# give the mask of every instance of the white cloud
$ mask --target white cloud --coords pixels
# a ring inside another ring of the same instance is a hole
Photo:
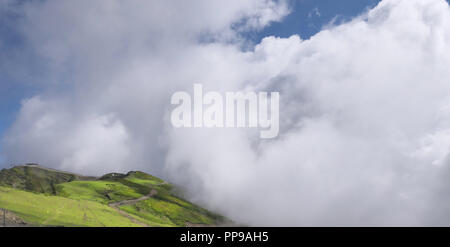
[[[94,175],[104,174],[110,172],[112,167],[117,171],[128,171],[127,165],[130,160],[129,138],[126,128],[113,114],[105,115],[92,115],[80,116],[75,113],[66,111],[69,107],[66,102],[59,100],[44,101],[38,97],[23,101],[23,106],[16,123],[10,131],[5,140],[9,147],[14,147],[12,152],[7,151],[7,155],[13,154],[17,155],[13,161],[17,163],[27,163],[37,159],[44,164],[50,164],[59,168]],[[14,154],[15,148],[20,146],[19,153]]]
[[[267,37],[251,51],[241,51],[239,30],[262,27],[280,19],[289,12],[284,2],[254,1],[194,1],[190,2],[156,1],[143,3],[116,1],[53,1],[25,4],[23,21],[19,25],[29,44],[48,69],[48,80],[56,80],[43,93],[25,101],[16,122],[3,142],[9,160],[19,162],[26,160],[66,169],[99,173],[107,171],[142,169],[159,175],[163,174],[188,188],[192,198],[242,223],[257,225],[449,225],[450,221],[442,216],[449,201],[446,176],[448,172],[449,94],[450,10],[445,0],[385,0],[366,14],[342,25],[329,27],[306,41],[294,36],[287,38]],[[205,90],[225,91],[246,89],[281,92],[281,118],[280,139],[260,142],[256,132],[243,129],[172,129],[169,123],[170,97],[174,91],[191,90],[194,83],[202,83]],[[211,42],[200,42],[204,36],[214,37]]]

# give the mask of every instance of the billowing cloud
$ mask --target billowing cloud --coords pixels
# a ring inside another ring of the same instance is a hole
[[[19,26],[27,43],[48,69],[42,74],[50,81],[41,94],[25,101],[15,123],[3,141],[5,153],[10,160],[41,162],[53,167],[97,174],[110,170],[122,171],[140,169],[164,176],[188,188],[190,198],[224,214],[241,223],[252,225],[306,225],[310,226],[363,225],[450,225],[447,210],[450,200],[450,188],[446,178],[449,173],[450,123],[450,8],[445,0],[384,0],[375,8],[347,23],[329,27],[306,41],[297,36],[286,38],[266,37],[249,52],[241,49],[247,42],[242,34],[245,30],[261,28],[289,13],[285,1],[254,1],[229,2],[195,1],[191,2],[155,1],[146,4],[120,1],[97,2],[87,1],[60,2],[52,1],[29,3],[20,6],[23,16]],[[191,89],[194,83],[202,83],[206,91],[259,90],[280,92],[280,137],[274,140],[260,140],[256,131],[245,129],[173,129],[169,123],[171,93]]]
[[[112,162],[99,162],[106,157],[103,152],[91,160],[97,160],[95,167],[109,167],[109,170],[148,169],[161,174],[166,150],[164,138],[160,137],[165,126],[164,117],[173,91],[200,79],[209,80],[205,66],[215,67],[210,73],[219,73],[228,65],[227,72],[235,67],[232,60],[239,62],[241,54],[238,46],[221,43],[243,44],[240,31],[258,29],[285,16],[289,11],[285,1],[199,1],[179,1],[107,1],[76,1],[62,2],[52,1],[26,2],[17,6],[5,1],[6,10],[20,16],[13,25],[20,33],[31,61],[39,60],[39,66],[42,70],[35,79],[43,93],[25,101],[16,122],[2,142],[9,161],[14,163],[32,161],[62,168],[62,164],[79,163],[70,169],[78,171],[92,165],[91,161],[73,158],[86,141],[86,149],[105,149],[96,133],[88,123],[98,123],[97,118],[113,118],[126,137],[117,138],[110,153],[115,153],[118,147],[128,147],[119,160]],[[77,138],[79,143],[62,148],[61,141],[67,142],[78,133],[90,133],[84,138]],[[224,67],[209,64],[207,57],[215,55],[218,63],[224,54],[231,58],[223,63]],[[30,70],[34,70],[36,63],[28,64],[21,60],[16,66],[28,66]],[[101,175],[106,169],[93,168],[87,170]],[[117,128],[104,128],[104,134],[112,130],[111,135],[116,135]],[[43,106],[36,113],[28,109],[38,104]],[[52,124],[42,128],[39,123],[46,122],[51,117]],[[240,77],[237,71],[229,74],[230,81],[234,81],[233,77]],[[216,40],[217,44],[204,44],[206,39]],[[226,55],[228,50],[236,55]]]

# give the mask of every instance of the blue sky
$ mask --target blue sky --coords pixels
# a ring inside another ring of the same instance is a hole
[[[290,5],[292,10],[291,14],[284,18],[282,22],[278,23],[274,23],[260,32],[252,34],[257,41],[264,37],[272,35],[282,37],[288,37],[294,34],[299,34],[302,39],[307,39],[321,30],[323,26],[329,23],[334,19],[338,22],[346,21],[363,12],[368,8],[376,6],[381,0],[297,0],[291,0]]]
[[[15,59],[25,59],[20,55],[27,52],[22,49],[22,41],[20,36],[14,26],[15,16],[7,15],[2,11],[0,14],[0,51],[3,55],[0,55],[0,138],[3,136],[8,127],[12,124],[19,109],[21,100],[31,96],[38,91],[33,80],[36,74],[36,63],[32,66],[29,65],[31,61],[24,61],[28,67],[20,68],[10,68],[9,61]],[[294,34],[300,35],[303,39],[307,39],[319,31],[325,25],[336,18],[337,22],[347,20],[363,12],[369,7],[375,6],[380,0],[292,0],[290,4],[292,12],[279,23],[274,23],[270,26],[258,32],[248,33],[248,37],[257,43],[264,37],[272,35],[282,37],[288,37]],[[28,75],[23,76],[17,76],[14,70],[18,70]]]

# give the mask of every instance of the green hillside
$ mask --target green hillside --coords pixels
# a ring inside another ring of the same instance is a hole
[[[0,208],[5,208],[19,217],[29,225],[40,226],[173,226],[206,225],[217,225],[224,221],[224,218],[189,202],[179,196],[173,191],[180,191],[172,185],[158,178],[142,172],[130,172],[126,174],[110,173],[99,178],[87,177],[65,172],[48,169],[37,165],[27,165],[0,170]]]
[[[23,191],[11,188],[4,187],[0,187],[0,207],[13,212],[29,224],[33,226],[139,226],[139,224],[133,222],[120,214],[115,210],[103,204],[84,200],[75,200],[57,196],[53,196]]]
[[[77,180],[94,180],[95,178],[91,177],[87,177],[71,173],[59,171],[42,167],[36,164],[28,164],[26,165],[16,166],[10,169],[4,169],[0,171],[0,186],[6,186],[16,188],[18,189],[43,193],[56,194],[55,185],[61,183]]]

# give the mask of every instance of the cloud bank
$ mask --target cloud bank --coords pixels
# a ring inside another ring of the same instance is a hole
[[[264,0],[240,1],[158,1],[117,1],[39,1],[14,5],[8,0],[0,4],[21,14],[17,24],[32,62],[38,60],[43,70],[38,81],[42,90],[38,95],[24,100],[16,121],[2,141],[4,153],[11,162],[37,162],[57,168],[93,174],[138,169],[164,176],[188,189],[190,198],[228,216],[239,223],[261,226],[381,226],[450,225],[450,185],[449,181],[450,120],[450,8],[446,0],[384,0],[376,7],[347,23],[329,27],[306,41],[295,35],[288,38],[267,37],[248,51],[244,32],[260,29],[290,13],[286,2]],[[260,140],[257,132],[249,129],[173,129],[170,124],[170,96],[176,91],[190,91],[194,83],[202,83],[205,90],[224,91],[245,90],[280,91],[280,137],[274,140]]]

